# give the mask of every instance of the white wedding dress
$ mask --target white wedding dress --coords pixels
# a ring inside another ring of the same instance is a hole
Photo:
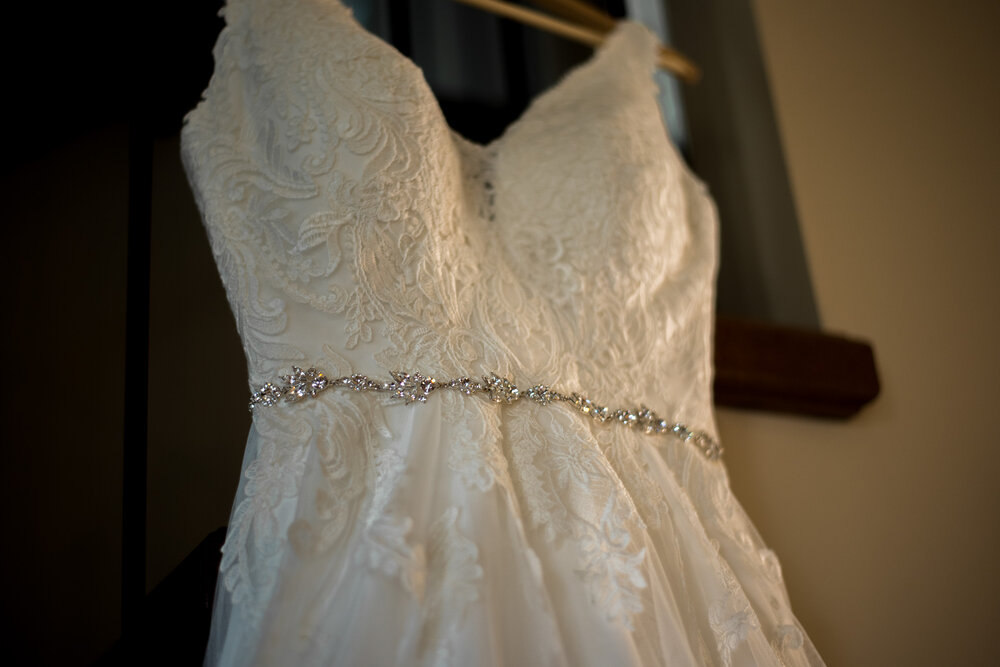
[[[451,131],[419,68],[359,25],[336,0],[229,0],[215,54],[216,68],[203,100],[187,117],[182,136],[184,161],[244,345],[255,404],[242,475],[225,544],[208,653],[208,665],[597,665],[808,665],[822,662],[790,610],[779,566],[731,494],[723,462],[715,458],[711,352],[717,226],[713,202],[668,141],[654,95],[654,37],[639,24],[624,22],[592,58],[543,95],[496,141],[480,146]],[[294,366],[303,370],[287,382],[307,396],[298,402],[274,401]]]

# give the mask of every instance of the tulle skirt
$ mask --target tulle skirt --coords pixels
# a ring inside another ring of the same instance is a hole
[[[723,463],[709,461],[690,443],[663,440],[614,424],[591,423],[563,405],[498,405],[456,394],[438,395],[420,406],[387,405],[374,395],[327,393],[308,403],[256,411],[248,441],[244,469],[225,545],[206,665],[570,665],[814,665],[823,663],[791,612],[776,555],[766,548],[731,492]]]

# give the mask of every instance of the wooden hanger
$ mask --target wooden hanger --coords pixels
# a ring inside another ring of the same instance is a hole
[[[596,46],[603,42],[607,33],[617,24],[616,20],[603,12],[578,0],[529,0],[534,4],[539,5],[574,21],[573,23],[552,17],[542,13],[498,0],[458,0],[456,1],[504,16],[590,46]],[[701,72],[697,65],[675,50],[661,45],[657,64],[662,68],[671,72],[686,83],[693,84],[700,80]]]

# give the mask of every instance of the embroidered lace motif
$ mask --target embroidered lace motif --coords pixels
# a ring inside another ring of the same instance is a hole
[[[670,435],[693,444],[710,460],[719,460],[723,451],[719,443],[705,432],[690,429],[681,422],[670,423],[645,406],[613,410],[575,392],[566,394],[541,384],[533,386],[523,393],[511,380],[492,373],[478,381],[466,376],[450,380],[438,380],[419,373],[393,372],[391,381],[383,382],[358,374],[331,379],[315,368],[303,369],[293,365],[291,374],[281,376],[281,386],[268,382],[253,393],[249,405],[251,410],[259,406],[271,406],[281,401],[294,402],[307,397],[312,397],[329,388],[342,387],[356,391],[390,393],[393,397],[405,400],[406,404],[425,401],[432,392],[439,389],[454,389],[466,395],[485,394],[495,403],[513,403],[525,397],[541,405],[547,405],[555,401],[565,402],[599,422],[617,421],[627,427],[639,429],[650,435]]]

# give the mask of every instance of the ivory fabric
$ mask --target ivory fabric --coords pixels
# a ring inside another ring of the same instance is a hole
[[[592,58],[539,97],[497,140],[482,146],[451,131],[419,68],[358,24],[336,0],[230,0],[216,48],[214,76],[182,130],[182,156],[246,352],[249,386],[258,387],[297,366],[321,368],[330,377],[358,374],[386,378],[397,369],[443,378],[496,373],[526,386],[541,382],[613,405],[644,405],[717,438],[711,399],[711,352],[718,224],[706,187],[687,170],[663,129],[653,81],[655,38],[639,24],[624,21]],[[588,419],[566,404],[496,403],[455,392],[440,392],[413,406],[380,394],[327,390],[313,400],[255,410],[221,566],[207,665],[794,665],[823,664],[790,609],[778,559],[763,543],[730,491],[724,464],[707,460],[695,446]]]

